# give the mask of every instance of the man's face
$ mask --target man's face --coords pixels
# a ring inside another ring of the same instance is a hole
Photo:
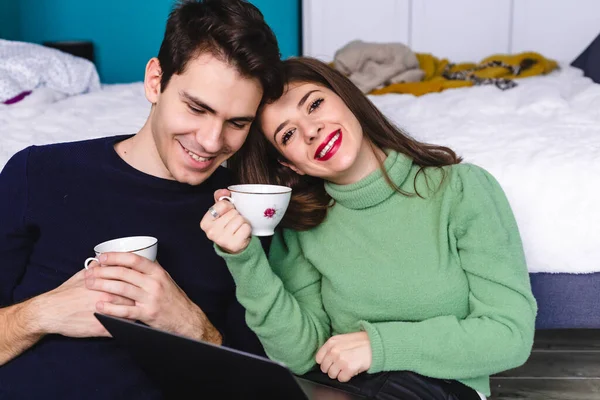
[[[151,118],[151,131],[159,158],[165,168],[166,178],[193,185],[198,185],[204,181],[225,161],[242,146],[248,134],[250,125],[254,118],[262,96],[263,90],[258,80],[242,77],[234,67],[221,61],[210,54],[202,54],[197,58],[190,60],[181,75],[174,74],[163,92],[156,91]]]

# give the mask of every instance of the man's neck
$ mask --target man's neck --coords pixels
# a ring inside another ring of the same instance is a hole
[[[168,170],[165,166],[158,152],[150,126],[150,118],[137,134],[130,138],[117,143],[114,147],[119,157],[132,167],[147,174],[160,178],[172,180],[173,178]]]

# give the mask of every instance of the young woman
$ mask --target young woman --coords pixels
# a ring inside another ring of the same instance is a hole
[[[490,394],[489,375],[522,365],[530,355],[537,307],[532,295],[519,232],[508,201],[496,180],[485,170],[461,161],[450,148],[420,143],[392,125],[348,79],[318,60],[301,58],[286,60],[287,86],[284,96],[262,107],[250,138],[231,165],[242,183],[271,183],[293,187],[293,196],[279,232],[273,238],[268,258],[256,237],[249,238],[250,226],[227,201],[217,201],[200,224],[225,260],[236,282],[238,300],[245,306],[248,325],[257,333],[270,357],[287,365],[293,372],[324,380],[375,398],[476,399]],[[215,193],[216,200],[227,192],[223,190]]]

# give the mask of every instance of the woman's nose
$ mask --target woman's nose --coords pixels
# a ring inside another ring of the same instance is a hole
[[[324,126],[321,122],[315,121],[310,121],[305,124],[305,126],[303,130],[305,138],[308,142],[312,142],[313,141],[319,137],[320,133]]]

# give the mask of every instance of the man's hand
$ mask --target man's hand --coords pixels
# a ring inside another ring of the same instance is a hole
[[[370,368],[372,361],[372,352],[370,342],[367,333],[362,331],[354,333],[337,335],[330,338],[319,350],[316,355],[316,361],[320,366],[321,371],[327,374],[330,378],[339,380],[341,382],[346,382],[360,373],[366,371]]]
[[[96,310],[96,304],[100,302],[123,306],[135,304],[132,300],[114,294],[92,291],[85,287],[85,270],[82,269],[56,289],[32,299],[29,309],[41,331],[45,334],[50,333],[73,337],[86,337],[111,336],[93,314]]]
[[[133,301],[117,295],[89,290],[85,286],[85,270],[81,270],[60,286],[55,289],[14,305],[0,309],[0,367],[28,349],[47,334],[58,334],[70,337],[97,337],[110,335],[93,314],[96,310],[96,303],[101,302],[108,304],[133,305]]]
[[[98,301],[95,308],[98,312],[118,317],[141,321],[150,326],[186,336],[215,343],[220,345],[222,339],[220,334],[197,305],[193,303],[171,277],[157,262],[153,262],[141,256],[131,253],[121,253],[113,252],[101,254],[98,258],[101,265],[88,270],[85,275],[87,288],[94,290],[128,298],[133,300],[134,304],[116,304],[110,302]]]

